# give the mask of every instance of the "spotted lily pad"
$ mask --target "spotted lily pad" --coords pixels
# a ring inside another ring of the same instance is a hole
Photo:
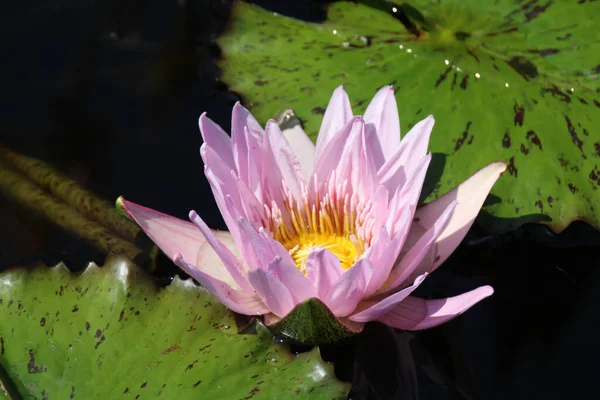
[[[345,398],[350,385],[339,381],[333,376],[333,368],[321,359],[317,348],[295,356],[259,323],[255,333],[240,333],[232,315],[208,293],[190,280],[184,281],[177,278],[167,287],[159,288],[153,279],[125,258],[112,257],[103,268],[92,264],[80,275],[73,275],[63,264],[53,267],[14,268],[0,273],[0,366],[5,372],[1,378],[4,384],[14,387],[24,398],[67,399],[165,398],[170,399],[234,399]]]
[[[400,5],[372,1],[378,8],[352,2],[336,2],[329,6],[327,20],[322,23],[308,23],[293,19],[241,2],[234,7],[231,28],[218,41],[223,50],[221,62],[222,78],[232,90],[240,93],[254,115],[263,122],[290,106],[304,122],[307,131],[314,139],[333,88],[343,83],[350,96],[355,113],[362,113],[379,86],[390,84],[395,86],[403,132],[431,113],[436,119],[429,150],[442,156],[433,162],[434,176],[442,176],[433,183],[427,202],[446,192],[488,163],[503,159],[508,165],[508,174],[495,185],[482,222],[493,232],[510,230],[526,222],[543,222],[560,232],[573,220],[582,219],[600,228],[600,78],[600,37],[594,16],[600,15],[600,2],[586,1],[508,0],[487,1],[473,0],[416,0]]]

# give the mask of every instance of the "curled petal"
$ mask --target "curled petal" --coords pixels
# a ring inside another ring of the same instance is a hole
[[[444,211],[435,222],[406,254],[402,257],[400,261],[392,271],[385,286],[385,290],[392,290],[400,285],[411,276],[426,256],[436,240],[447,225],[457,204],[456,202],[449,203]]]
[[[435,254],[427,258],[429,262],[421,264],[415,272],[418,276],[425,272],[432,272],[449,257],[458,246],[472,225],[492,187],[507,166],[502,162],[495,162],[483,168],[453,190],[432,202],[418,209],[415,214],[415,221],[425,230],[430,228],[444,211],[449,204],[455,201],[458,203],[447,225],[436,240],[434,248]]]
[[[294,263],[288,262],[280,257],[276,257],[275,260],[268,264],[267,271],[274,276],[286,286],[290,293],[295,304],[301,303],[302,302],[317,295],[317,290],[310,280],[305,277],[298,269]]]
[[[223,129],[209,118],[208,118],[204,112],[199,119],[199,126],[204,142],[205,143],[216,151],[227,165],[228,165],[231,170],[235,169],[235,162],[234,162],[231,144],[231,139]]]
[[[407,177],[411,175],[422,159],[426,154],[430,136],[434,123],[434,117],[431,115],[425,119],[417,123],[407,134],[402,140],[399,148],[385,163],[378,171],[379,182],[387,187],[390,193],[394,193],[396,188],[404,183]]]
[[[458,316],[483,299],[493,294],[493,288],[489,286],[483,286],[457,296],[442,299],[426,300],[410,296],[387,313],[377,319],[380,322],[393,327],[406,330],[421,330],[431,328],[446,322]]]
[[[192,265],[187,263],[180,253],[175,257],[174,261],[179,267],[195,279],[207,290],[212,294],[223,304],[232,310],[241,314],[250,315],[261,315],[269,312],[268,308],[256,294],[247,292],[242,290],[236,290],[232,288],[224,282],[217,279],[199,270]]]
[[[355,132],[365,125],[362,117],[358,116],[350,119],[347,124],[342,127],[327,143],[323,145],[321,149],[317,151],[317,157],[315,162],[313,179],[315,177],[321,177],[321,179],[326,179],[330,176],[331,172],[339,168],[345,148],[350,140],[351,135],[353,131]]]
[[[265,270],[259,269],[248,272],[248,279],[266,306],[276,315],[280,317],[283,317],[289,313],[294,307],[295,303],[289,290],[282,282]]]
[[[313,284],[316,287],[318,299],[324,300],[330,291],[334,283],[337,282],[344,271],[341,267],[339,259],[329,251],[323,248],[317,247],[308,256],[306,260],[306,276]]]
[[[191,211],[189,215],[190,220],[198,227],[206,239],[212,250],[201,248],[197,257],[196,268],[202,270],[206,273],[216,278],[220,278],[224,275],[220,268],[216,268],[217,264],[213,259],[206,256],[206,252],[216,253],[228,272],[224,279],[220,279],[233,287],[238,286],[249,293],[253,290],[243,274],[241,263],[238,258],[221,241],[217,240],[211,231],[202,219],[198,215],[195,211]],[[222,273],[217,275],[217,271]]]
[[[337,317],[344,317],[350,315],[363,297],[366,289],[367,284],[371,276],[373,268],[369,260],[365,258],[358,261],[349,269],[343,273],[336,283],[332,287],[324,302],[331,311]]]
[[[425,274],[418,277],[413,284],[391,295],[363,310],[349,317],[350,320],[357,322],[366,322],[375,320],[390,311],[405,299],[423,282],[427,275]]]
[[[185,259],[191,260],[195,260],[197,255],[198,250],[206,241],[203,234],[196,228],[194,224],[142,206],[126,200],[120,196],[117,202],[125,211],[144,231],[150,238],[167,256],[173,260],[177,254],[181,253]]]
[[[257,179],[257,170],[256,162],[260,160],[260,157],[255,157],[256,149],[251,147],[260,146],[261,138],[264,133],[263,130],[251,113],[238,102],[235,103],[232,113],[232,130],[231,134],[233,158],[237,169],[237,175],[253,190]],[[253,157],[249,154],[252,149]]]

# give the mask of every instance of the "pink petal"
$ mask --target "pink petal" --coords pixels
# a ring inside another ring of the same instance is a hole
[[[439,236],[448,224],[457,204],[456,202],[451,202],[446,208],[436,221],[428,230],[404,256],[391,272],[385,286],[385,290],[392,290],[401,285],[411,276],[428,253],[434,242]]]
[[[231,139],[223,129],[209,118],[208,118],[204,112],[199,119],[199,126],[204,142],[205,143],[216,151],[227,165],[228,165],[230,169],[235,169],[235,164],[233,157]]]
[[[375,166],[369,150],[366,146],[365,140],[364,121],[361,117],[354,117],[352,120],[350,133],[344,147],[338,164],[336,168],[336,175],[339,182],[347,181],[350,182],[355,192],[359,194],[362,198],[373,197],[374,195],[377,176]]]
[[[270,242],[265,237],[259,234],[249,221],[242,217],[238,218],[238,230],[240,233],[240,245],[244,259],[251,270],[258,269],[265,269],[268,265],[278,255],[273,252]]]
[[[248,292],[253,291],[242,272],[243,267],[237,256],[232,253],[223,243],[216,239],[212,232],[205,223],[198,215],[195,211],[191,211],[189,215],[190,220],[198,227],[206,239],[208,243],[219,257],[226,269],[230,279],[222,279],[214,274],[215,266],[207,262],[204,252],[199,252],[197,261],[196,268],[202,270],[208,274],[223,281],[229,283],[232,278],[236,285]],[[235,287],[231,283],[230,286]]]
[[[121,202],[125,211],[144,231],[150,238],[167,256],[173,260],[177,254],[181,253],[185,259],[196,260],[198,251],[201,246],[207,242],[204,235],[198,230],[194,224],[139,205],[126,200],[121,197]]]
[[[407,330],[419,330],[426,329],[437,326],[461,314],[483,299],[493,294],[493,288],[489,286],[483,286],[469,292],[453,297],[442,299],[426,300],[410,296],[386,314],[378,318],[378,321],[395,328]]]
[[[344,150],[349,140],[349,139],[354,127],[356,130],[356,124],[364,125],[364,120],[359,116],[353,118],[345,125],[317,152],[313,178],[317,177],[321,179],[328,179],[332,171],[338,168]]]
[[[308,256],[306,260],[306,278],[311,281],[317,290],[317,295],[319,299],[324,300],[330,291],[333,285],[340,277],[345,272],[341,267],[339,259],[329,251],[323,248],[317,247]]]
[[[334,283],[324,302],[336,317],[344,317],[350,315],[363,297],[368,282],[372,273],[373,267],[368,259],[363,258],[358,261],[349,269],[342,274],[338,281]]]
[[[379,234],[365,254],[376,268],[373,269],[373,273],[368,283],[365,293],[365,297],[370,296],[380,290],[387,279],[398,258],[399,253],[402,248],[410,226],[410,220],[412,217],[412,209],[406,208],[401,214],[398,222],[401,230],[391,239],[385,227],[382,226]]]
[[[293,309],[296,304],[293,299],[291,294],[287,287],[279,280],[268,272],[261,269],[256,269],[248,272],[248,279],[266,306],[275,314],[280,317],[284,317],[286,315]]]
[[[282,178],[290,192],[296,200],[301,198],[301,189],[304,183],[304,178],[302,174],[300,163],[294,152],[285,138],[279,127],[275,121],[269,120],[266,127],[266,132],[270,146],[276,165],[279,169]],[[268,174],[273,171],[263,171]],[[277,185],[278,189],[281,185],[280,183]]]
[[[306,278],[293,262],[291,263],[285,260],[280,257],[276,257],[272,262],[268,264],[267,271],[285,285],[289,291],[296,305],[310,298],[316,297],[317,293],[316,288],[309,279]]]
[[[200,283],[203,287],[217,298],[225,306],[238,313],[248,315],[260,315],[268,313],[269,310],[259,297],[253,293],[249,293],[242,290],[235,290],[225,283],[197,269],[192,265],[187,263],[181,254],[177,254],[174,260],[177,265]]]
[[[426,278],[427,274],[417,277],[413,284],[395,293],[388,296],[382,300],[367,308],[349,317],[350,320],[357,322],[367,322],[375,320],[390,311],[400,303],[414,291]]]
[[[378,171],[378,177],[380,184],[384,184],[390,193],[394,193],[397,187],[403,184],[407,177],[411,175],[426,153],[430,135],[435,121],[432,114],[425,119],[417,123],[407,134],[402,140],[398,149],[386,162]]]
[[[402,228],[398,223],[398,216],[405,208],[409,208],[413,213],[416,207],[421,192],[426,174],[426,172],[431,160],[431,152],[421,159],[419,163],[414,170],[412,174],[408,175],[408,181],[402,186],[396,189],[394,196],[391,201],[389,207],[390,211],[386,225],[387,229],[393,235]]]
[[[237,228],[236,218],[230,214],[227,206],[226,197],[232,197],[229,193],[233,192],[229,189],[232,182],[223,183],[209,167],[205,167],[205,175],[211,187],[215,201],[224,220],[229,230],[235,241],[239,241],[239,235]],[[238,203],[240,208],[243,209],[240,203],[239,196],[234,194],[236,196],[236,200],[231,200]],[[233,185],[237,185],[234,182]]]
[[[321,153],[327,145],[348,122],[353,116],[349,99],[342,86],[338,86],[335,90],[331,98],[324,115],[316,144],[316,149],[317,159],[320,158]]]
[[[237,175],[253,190],[250,180],[252,173],[249,169],[249,165],[254,165],[252,160],[249,157],[250,147],[249,149],[248,137],[253,136],[253,142],[259,142],[263,132],[261,127],[249,111],[242,106],[238,101],[233,107],[232,116],[232,130],[231,134],[233,157],[237,170]]]
[[[203,160],[205,164],[205,175],[211,186],[214,198],[228,228],[233,235],[236,236],[236,227],[235,220],[230,217],[225,204],[225,197],[230,194],[239,210],[243,210],[240,197],[239,189],[237,183],[239,179],[236,176],[234,171],[227,164],[216,152],[216,151],[205,143],[201,146],[200,151]]]
[[[398,109],[394,94],[394,90],[392,86],[383,86],[376,94],[365,111],[364,117],[366,124],[372,124],[375,128],[381,151],[386,161],[400,148],[400,122],[398,114]],[[382,163],[377,166],[381,166]]]
[[[293,150],[300,164],[303,177],[304,177],[305,182],[309,182],[312,175],[316,156],[316,150],[315,145],[304,131],[300,125],[296,125],[283,131],[283,134],[290,146]]]
[[[450,203],[457,201],[458,205],[454,211],[449,222],[435,242],[435,254],[428,258],[433,262],[421,264],[415,273],[420,274],[433,271],[448,258],[460,243],[472,225],[492,187],[507,166],[502,162],[495,162],[483,168],[453,190],[432,202],[418,209],[415,214],[415,221],[425,229],[429,229],[443,212]]]

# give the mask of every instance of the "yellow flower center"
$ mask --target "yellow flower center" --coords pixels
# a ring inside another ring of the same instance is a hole
[[[351,206],[350,196],[337,196],[333,194],[323,196],[320,201],[309,202],[306,195],[302,204],[288,197],[286,207],[287,214],[285,221],[278,210],[272,210],[272,216],[278,215],[277,222],[271,221],[270,227],[274,239],[280,242],[289,252],[300,271],[306,274],[306,259],[315,247],[325,248],[331,252],[338,258],[343,269],[347,270],[355,263],[370,244],[371,234],[365,234],[365,229],[360,229],[364,224],[364,215],[370,211],[361,204]]]

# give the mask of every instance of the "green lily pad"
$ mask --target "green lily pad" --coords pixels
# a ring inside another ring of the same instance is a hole
[[[232,399],[345,398],[350,386],[334,378],[333,367],[320,358],[318,347],[307,353],[295,355],[289,352],[287,346],[277,342],[263,325],[257,323],[256,334],[240,333],[232,315],[207,292],[189,280],[183,281],[177,278],[166,288],[159,288],[150,276],[123,257],[111,257],[103,268],[92,264],[80,275],[73,275],[63,264],[53,267],[14,268],[0,273],[0,364],[16,389],[26,398],[69,399],[161,398],[172,399]]]
[[[580,219],[600,227],[600,79],[600,36],[594,16],[600,14],[600,2],[583,1],[509,0],[488,1],[472,0],[416,0],[411,3],[377,8],[351,2],[336,2],[329,7],[327,20],[322,23],[308,23],[285,17],[242,2],[235,4],[230,30],[218,39],[224,53],[220,63],[223,81],[242,96],[254,115],[263,122],[277,114],[279,109],[291,107],[304,122],[306,131],[314,138],[333,89],[341,83],[346,87],[356,113],[362,113],[378,87],[389,84],[395,86],[403,133],[430,113],[437,118],[429,150],[446,156],[437,167],[444,171],[426,200],[431,200],[446,192],[490,162],[504,160],[508,165],[508,173],[494,186],[492,200],[484,209],[493,217],[480,220],[492,232],[511,230],[526,222],[544,222],[556,231],[562,231],[571,221]]]

